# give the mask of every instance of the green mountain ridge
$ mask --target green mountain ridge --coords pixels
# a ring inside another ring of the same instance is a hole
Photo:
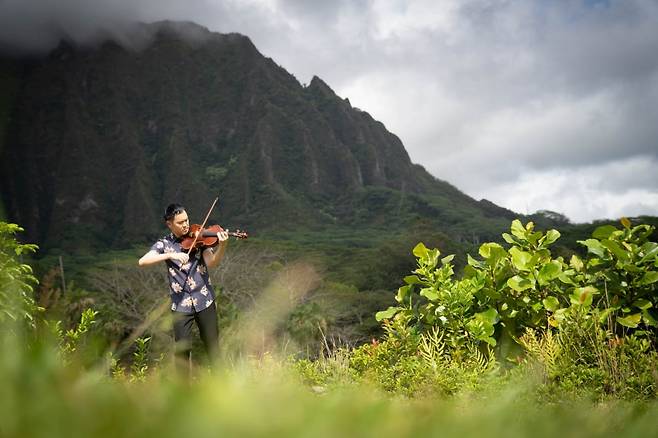
[[[217,194],[221,202],[213,217],[225,226],[250,229],[254,234],[302,229],[319,230],[335,227],[402,229],[430,224],[457,242],[477,242],[496,239],[517,214],[485,200],[475,201],[450,184],[430,175],[422,166],[412,163],[400,139],[364,111],[352,107],[348,99],[341,98],[317,76],[306,87],[272,60],[262,56],[246,35],[214,33],[192,23],[163,22],[139,25],[136,32],[142,40],[133,46],[108,40],[96,46],[80,46],[64,41],[47,56],[24,58],[6,55],[0,62],[0,74],[3,98],[0,102],[0,189],[8,218],[26,227],[26,239],[40,244],[45,250],[56,248],[74,252],[84,247],[124,247],[133,242],[147,241],[162,232],[160,212],[168,202],[182,202],[199,222]]]

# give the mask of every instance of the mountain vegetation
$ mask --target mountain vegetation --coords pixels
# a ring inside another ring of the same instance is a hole
[[[411,162],[399,138],[365,112],[351,106],[317,76],[304,86],[271,59],[262,56],[247,37],[236,34],[217,34],[190,23],[164,22],[141,26],[142,43],[138,49],[109,40],[95,47],[81,47],[65,40],[47,56],[27,58],[5,56],[0,66],[3,97],[1,108],[2,197],[8,218],[25,227],[28,240],[38,242],[44,250],[59,248],[73,253],[88,248],[122,248],[136,241],[149,241],[162,230],[160,212],[168,202],[181,201],[199,221],[215,196],[220,195],[220,206],[215,216],[223,224],[251,229],[254,235],[302,229],[355,228],[381,228],[400,230],[426,220],[443,230],[456,242],[494,237],[515,214],[485,201],[478,202]]]

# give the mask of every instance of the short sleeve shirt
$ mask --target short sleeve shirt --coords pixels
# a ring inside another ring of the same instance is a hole
[[[199,312],[209,307],[215,299],[215,294],[209,276],[208,270],[202,255],[202,251],[197,250],[191,254],[189,261],[184,264],[176,260],[169,259],[165,261],[167,266],[170,295],[172,303],[171,307],[173,311],[191,314],[192,313]],[[187,252],[181,246],[180,242],[172,233],[158,240],[150,249],[160,254],[168,253]]]

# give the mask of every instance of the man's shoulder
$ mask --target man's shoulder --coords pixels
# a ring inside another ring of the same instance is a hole
[[[176,240],[171,233],[166,235],[165,235],[156,240],[152,246],[152,249],[157,250],[163,250],[165,247],[170,246],[176,242]]]

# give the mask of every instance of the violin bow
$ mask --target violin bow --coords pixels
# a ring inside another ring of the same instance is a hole
[[[202,231],[206,224],[209,217],[217,202],[219,198],[220,197],[216,197],[210,208],[207,213],[203,222],[200,229],[200,232],[198,232],[193,241],[192,244],[187,253],[189,257],[189,255],[194,248],[199,236],[202,232]]]

